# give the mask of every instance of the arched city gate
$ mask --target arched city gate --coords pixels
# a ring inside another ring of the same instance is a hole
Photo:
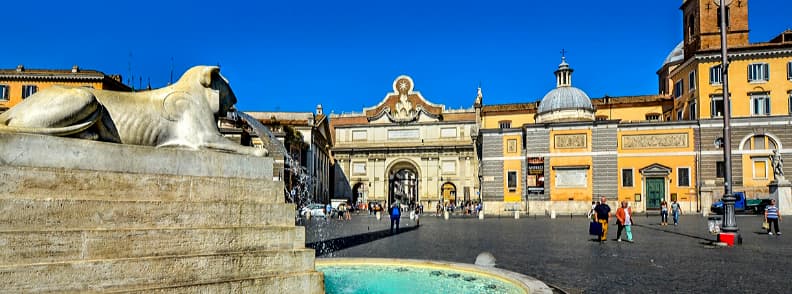
[[[413,208],[419,201],[418,195],[419,191],[419,175],[416,166],[411,163],[406,161],[402,161],[394,164],[390,167],[388,173],[389,177],[388,188],[388,206],[396,201],[402,204]]]

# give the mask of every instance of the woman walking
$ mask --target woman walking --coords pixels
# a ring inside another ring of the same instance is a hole
[[[617,241],[620,242],[622,241],[621,234],[623,230],[626,232],[627,242],[633,242],[632,234],[631,230],[632,220],[632,213],[631,209],[626,201],[622,201],[620,208],[618,208],[616,213],[618,229],[617,230]]]
[[[771,203],[765,209],[765,222],[769,224],[768,229],[768,235],[773,235],[772,229],[776,230],[775,231],[776,235],[781,235],[779,228],[779,222],[781,221],[781,217],[778,213],[778,208],[774,199],[771,199]]]
[[[666,201],[664,199],[661,203],[661,226],[667,226],[668,222],[668,205]]]

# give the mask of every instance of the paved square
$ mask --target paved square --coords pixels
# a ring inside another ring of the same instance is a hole
[[[635,243],[615,242],[616,226],[612,219],[609,241],[601,244],[588,235],[588,220],[582,217],[550,219],[546,217],[524,217],[520,219],[491,217],[481,220],[471,217],[456,217],[448,220],[424,214],[417,229],[406,215],[401,220],[403,231],[392,236],[388,232],[390,223],[385,215],[379,222],[372,216],[361,214],[348,221],[313,219],[306,222],[306,242],[310,247],[318,246],[317,257],[369,257],[425,259],[472,263],[480,252],[491,252],[497,259],[497,267],[529,275],[571,293],[757,293],[792,293],[792,282],[788,270],[792,264],[792,249],[787,236],[768,236],[760,229],[762,218],[758,216],[738,216],[737,220],[745,244],[732,248],[714,248],[708,245],[715,238],[707,232],[707,219],[700,216],[682,216],[679,226],[659,226],[659,216],[636,215],[633,231]],[[782,222],[781,231],[792,235],[788,222]]]

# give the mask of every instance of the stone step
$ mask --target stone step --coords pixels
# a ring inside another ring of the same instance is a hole
[[[267,203],[280,203],[284,202],[282,181],[254,179],[148,174],[49,168],[39,168],[12,166],[0,166],[0,198],[62,199],[127,200],[202,201],[251,201]]]
[[[49,263],[82,260],[133,258],[168,255],[209,254],[227,252],[237,252],[253,250],[300,249],[305,246],[305,234],[304,227],[290,226],[270,226],[266,227],[202,228],[190,229],[169,229],[165,228],[122,230],[12,231],[0,232],[0,244],[4,244],[0,250],[0,265],[36,263]]]
[[[296,214],[294,204],[284,204],[241,202],[237,203],[219,202],[180,202],[158,201],[128,201],[40,199],[0,199],[0,231],[102,229],[186,228],[252,226],[268,225],[277,226],[294,225]]]
[[[236,252],[219,254],[176,256],[163,256],[143,258],[94,260],[52,263],[43,263],[0,266],[0,288],[3,292],[14,293],[43,292],[68,292],[117,291],[151,288],[162,288],[242,280],[278,274],[300,273],[314,270],[314,250],[308,249]]]
[[[112,291],[112,293],[141,293],[168,294],[191,293],[278,293],[311,294],[325,294],[323,279],[323,273],[312,271],[306,272],[265,276],[256,278],[191,285],[176,286],[164,288],[151,288],[122,291]]]

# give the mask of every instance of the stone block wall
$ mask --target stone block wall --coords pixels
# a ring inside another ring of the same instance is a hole
[[[217,152],[162,149],[28,135],[0,134],[0,216],[0,277],[0,290],[10,293],[52,292],[90,293],[95,292],[186,293],[324,293],[323,278],[314,268],[314,250],[304,248],[305,228],[294,226],[295,206],[284,203],[281,193],[284,184],[272,180],[272,160]]]

